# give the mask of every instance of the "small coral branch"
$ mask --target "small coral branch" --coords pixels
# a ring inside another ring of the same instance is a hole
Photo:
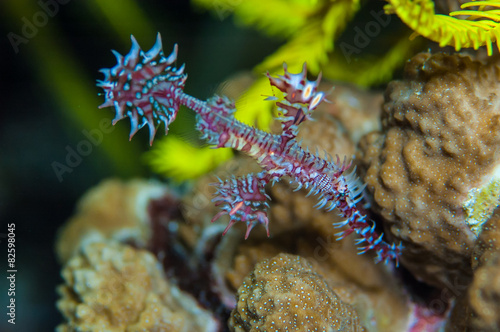
[[[336,208],[345,220],[336,227],[349,227],[337,234],[340,240],[352,233],[359,234],[358,244],[365,243],[359,253],[373,250],[377,253],[376,261],[398,261],[402,246],[384,242],[382,234],[377,234],[374,221],[369,221],[357,204],[361,201],[364,187],[355,175],[355,169],[346,174],[351,165],[337,156],[337,161],[327,160],[302,148],[295,138],[300,123],[309,119],[313,111],[324,99],[324,93],[317,91],[320,78],[315,81],[307,80],[307,69],[305,64],[301,73],[291,74],[284,65],[284,75],[277,77],[268,76],[271,84],[281,91],[283,98],[271,97],[266,99],[276,101],[283,131],[281,135],[273,135],[242,123],[234,118],[235,107],[233,103],[225,97],[216,96],[204,102],[182,92],[187,75],[183,73],[184,66],[174,67],[177,55],[177,46],[167,58],[163,55],[160,34],[151,51],[143,52],[132,36],[132,50],[124,57],[115,52],[118,62],[114,68],[102,70],[106,78],[97,84],[105,90],[106,101],[100,107],[114,106],[116,111],[115,122],[127,116],[132,120],[131,138],[141,126],[148,125],[152,142],[159,123],[163,122],[167,133],[168,125],[174,120],[181,104],[196,112],[196,128],[209,143],[218,147],[228,147],[241,151],[254,158],[262,168],[262,172],[241,177],[235,177],[216,183],[216,197],[212,200],[222,209],[211,221],[228,214],[230,221],[224,234],[238,221],[247,224],[246,239],[256,224],[263,224],[269,237],[267,210],[269,197],[265,192],[265,186],[270,182],[274,183],[285,176],[297,184],[297,190],[303,187],[310,190],[309,194],[319,195],[318,208],[325,208],[330,211]]]

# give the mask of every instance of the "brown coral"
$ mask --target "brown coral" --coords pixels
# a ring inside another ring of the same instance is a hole
[[[496,250],[490,257],[486,264],[475,271],[473,283],[471,285],[468,293],[470,300],[470,304],[472,315],[470,325],[477,331],[500,331],[500,251]]]
[[[151,241],[152,231],[147,207],[151,200],[160,198],[167,194],[172,195],[165,186],[153,181],[137,180],[126,182],[114,179],[104,181],[85,194],[78,204],[77,212],[60,231],[56,245],[57,253],[61,261],[65,262],[83,246],[87,243],[107,239],[113,239],[124,242],[130,242],[140,247],[144,247]]]
[[[146,251],[135,249],[129,246],[110,241],[105,243],[92,243],[82,248],[82,253],[69,260],[62,273],[66,284],[58,289],[62,297],[58,302],[58,307],[67,321],[59,326],[59,331],[216,331],[218,327],[210,313],[199,307],[191,297],[167,282],[158,262],[153,255]]]
[[[354,331],[365,331],[359,322],[356,311],[350,306],[342,302],[321,277],[313,271],[311,265],[304,259],[297,256],[281,254],[271,259],[257,264],[253,272],[247,277],[238,291],[238,305],[232,313],[229,323],[230,328],[234,331],[273,331],[277,330],[288,331],[324,331],[331,330]]]
[[[489,220],[480,236],[474,249],[473,261],[474,273],[473,280],[466,292],[462,294],[454,308],[447,327],[449,331],[467,330],[468,331],[500,331],[500,209],[497,209],[493,217]]]
[[[242,282],[258,262],[271,258],[280,252],[295,254],[305,258],[311,263],[315,272],[322,276],[329,286],[344,303],[351,305],[355,308],[362,324],[369,327],[370,331],[398,332],[405,330],[410,322],[411,310],[408,298],[398,280],[381,264],[373,265],[373,258],[368,255],[357,255],[357,250],[352,237],[336,242],[334,234],[324,237],[318,233],[309,231],[305,229],[300,229],[295,232],[286,233],[278,237],[274,237],[272,242],[265,240],[258,242],[253,241],[240,244],[233,262],[233,266],[226,274],[229,283],[237,289]]]
[[[322,103],[314,113],[324,112],[332,115],[340,122],[353,143],[357,144],[362,136],[376,130],[380,130],[381,125],[379,120],[383,101],[383,94],[379,92],[366,91],[347,85],[336,84],[334,88],[328,83],[321,84],[321,90],[326,91],[331,91],[326,98],[332,103]],[[328,144],[329,139],[321,139],[321,144]],[[345,152],[342,149],[341,152],[333,152],[341,154]],[[326,130],[331,131],[335,126]],[[299,130],[303,132],[303,127]]]
[[[467,201],[474,190],[484,187],[490,180],[498,177],[494,170],[500,163],[500,110],[499,106],[500,70],[494,59],[486,65],[467,56],[422,53],[412,58],[405,68],[406,80],[391,82],[387,88],[382,118],[383,133],[373,133],[365,137],[362,143],[365,163],[368,169],[364,179],[373,194],[376,209],[389,225],[388,229],[397,238],[403,240],[405,247],[403,261],[405,265],[413,274],[429,283],[441,287],[454,283],[465,284],[469,282],[472,274],[470,263],[471,250],[481,227],[465,213]],[[491,203],[496,206],[498,199]]]

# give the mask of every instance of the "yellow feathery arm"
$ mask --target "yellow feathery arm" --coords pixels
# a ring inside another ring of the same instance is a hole
[[[253,69],[257,73],[261,73],[267,71],[280,70],[284,61],[289,65],[289,68],[295,65],[299,71],[303,63],[307,61],[308,69],[314,76],[318,74],[322,65],[328,62],[328,53],[333,51],[335,39],[344,29],[360,8],[360,0],[336,0],[330,2],[323,15],[309,19],[307,23],[291,37],[289,41]]]
[[[146,162],[155,172],[179,181],[183,181],[196,178],[211,171],[220,164],[234,156],[232,150],[227,148],[217,149],[213,149],[209,147],[196,147],[176,136],[170,135],[157,142],[153,149],[145,153],[144,157]]]
[[[290,36],[304,25],[310,17],[314,15],[321,7],[322,3],[318,3],[318,0],[237,0],[219,0],[215,1],[211,0],[192,0],[192,3],[199,8],[210,9],[219,19],[223,19],[230,14],[234,14],[236,20],[244,25],[255,26],[270,35]]]
[[[500,1],[474,1],[462,4],[460,8],[464,9],[474,6],[479,6],[478,10],[463,10],[452,12],[448,15],[435,14],[434,3],[432,0],[386,0],[390,3],[385,6],[386,13],[390,14],[394,13],[417,34],[439,43],[441,47],[446,46],[452,46],[458,51],[462,48],[466,48],[470,47],[477,49],[481,46],[486,46],[488,55],[492,55],[492,44],[496,42],[499,49],[498,40],[500,37],[500,11],[497,9],[485,10],[485,8],[496,8],[500,7]],[[453,16],[464,15],[470,16],[466,19],[459,19]]]

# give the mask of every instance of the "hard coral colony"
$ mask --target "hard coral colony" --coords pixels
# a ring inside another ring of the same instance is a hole
[[[311,114],[324,98],[324,92],[317,92],[320,77],[315,81],[307,81],[305,64],[301,73],[291,74],[284,65],[284,76],[272,77],[267,74],[271,84],[283,93],[283,100],[272,96],[266,100],[275,100],[279,112],[282,130],[281,135],[274,135],[241,123],[234,118],[235,106],[227,97],[215,96],[204,102],[182,92],[187,77],[184,73],[184,65],[179,68],[172,66],[177,58],[177,44],[168,58],[163,55],[161,39],[159,33],[155,45],[147,52],[143,52],[133,36],[131,51],[125,57],[114,51],[118,64],[112,68],[102,70],[106,78],[98,84],[105,91],[106,101],[100,107],[115,106],[116,114],[113,124],[128,116],[131,120],[131,138],[140,128],[148,124],[151,144],[157,129],[156,124],[163,122],[167,134],[169,124],[173,122],[181,105],[196,111],[196,128],[208,142],[218,148],[229,147],[247,154],[257,160],[264,171],[241,177],[234,177],[216,184],[217,190],[215,202],[222,210],[211,221],[227,213],[231,219],[224,233],[237,221],[245,222],[247,226],[246,239],[255,224],[264,224],[269,235],[267,212],[269,196],[265,192],[266,183],[275,182],[286,176],[298,185],[297,190],[303,187],[310,190],[309,194],[319,194],[318,209],[327,206],[328,212],[336,208],[345,221],[334,224],[339,228],[348,225],[347,229],[337,234],[339,240],[354,232],[360,236],[356,244],[367,242],[360,252],[376,251],[376,261],[398,261],[403,246],[388,243],[383,240],[383,234],[377,234],[374,221],[369,222],[359,205],[364,188],[353,171],[345,175],[351,163],[341,162],[338,156],[336,163],[302,148],[296,138],[299,123],[311,118]]]

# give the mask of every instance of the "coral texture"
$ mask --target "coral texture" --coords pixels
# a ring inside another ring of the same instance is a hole
[[[341,301],[354,307],[362,325],[367,327],[371,331],[398,332],[406,330],[409,324],[412,313],[412,309],[407,296],[399,281],[388,271],[382,266],[373,264],[370,258],[363,255],[357,255],[353,241],[347,241],[337,242],[332,236],[325,238],[315,232],[311,232],[304,228],[274,238],[273,243],[263,240],[256,243],[242,243],[238,248],[231,267],[226,273],[227,280],[233,288],[237,289],[245,278],[255,267],[257,263],[281,253],[287,253],[299,255],[309,261],[314,271],[322,277]]]
[[[480,331],[500,331],[500,250],[496,250],[490,257],[486,264],[475,271],[473,282],[470,287],[468,293],[470,301],[471,315],[470,321],[471,328]]]
[[[133,243],[137,246],[144,247],[151,241],[152,232],[149,217],[147,211],[147,206],[152,199],[157,199],[165,195],[173,195],[166,187],[154,181],[136,180],[125,182],[113,179],[103,181],[103,182],[89,191],[79,202],[76,213],[59,232],[56,250],[61,262],[65,262],[79,250],[80,246],[84,246],[90,242],[106,239],[113,239],[120,241]]]
[[[194,299],[167,282],[158,262],[152,254],[146,251],[135,249],[129,246],[110,241],[106,243],[92,243],[84,247],[82,252],[69,260],[62,272],[65,284],[58,289],[61,297],[57,305],[67,321],[58,327],[58,331],[186,331],[217,331],[218,325],[212,318],[209,312],[199,307]]]
[[[492,218],[484,225],[484,229],[479,238],[474,249],[473,260],[474,275],[473,280],[466,291],[462,293],[454,308],[447,326],[447,331],[500,331],[500,209],[497,209]]]
[[[498,170],[500,154],[500,119],[499,96],[500,80],[499,67],[493,58],[490,63],[482,63],[466,56],[422,53],[411,59],[405,67],[405,80],[391,82],[387,89],[382,118],[382,132],[366,135],[361,145],[364,152],[364,162],[368,169],[364,179],[373,195],[376,209],[389,225],[388,229],[393,235],[402,240],[406,248],[403,256],[405,265],[416,277],[441,288],[455,283],[466,284],[471,280],[472,272],[470,262],[471,250],[482,226],[498,203],[498,196],[490,195],[497,199],[482,200],[480,205],[490,204],[489,212],[479,223],[465,212],[470,197],[477,189],[484,196],[483,189],[499,179]]]
[[[500,208],[496,208],[495,212],[488,222],[484,226],[483,230],[479,237],[477,241],[473,252],[472,265],[475,270],[480,267],[487,264],[490,259],[498,252],[500,251]]]
[[[212,173],[195,182],[192,192],[180,200],[169,188],[157,183],[136,180],[131,182],[107,181],[87,194],[80,204],[77,213],[59,235],[58,253],[65,264],[63,274],[66,284],[60,287],[61,298],[58,305],[65,318],[60,330],[158,331],[162,330],[183,331],[221,330],[230,316],[229,327],[232,331],[283,330],[368,330],[373,332],[438,331],[449,316],[448,331],[494,331],[499,329],[499,253],[498,212],[491,216],[498,203],[499,119],[495,89],[498,81],[494,63],[485,65],[466,57],[422,54],[410,61],[406,69],[406,80],[392,83],[387,91],[381,122],[365,106],[380,102],[380,96],[359,93],[344,86],[328,97],[333,103],[318,108],[312,121],[303,122],[297,137],[301,146],[349,156],[358,153],[363,158],[354,162],[366,168],[366,179],[373,194],[373,206],[380,216],[367,215],[386,227],[387,237],[405,241],[404,263],[416,277],[444,289],[426,289],[426,295],[416,294],[414,287],[422,287],[404,271],[397,271],[393,265],[373,264],[374,251],[359,256],[354,236],[337,242],[332,225],[343,220],[338,214],[313,207],[317,200],[285,180],[264,189],[269,197],[270,239],[264,227],[257,227],[248,241],[240,241],[246,230],[243,223],[237,223],[232,232],[221,238],[226,226],[220,221],[210,222],[216,212],[209,183],[215,181]],[[254,172],[260,169],[255,160],[241,154],[215,170],[217,176]],[[359,137],[372,130],[378,130],[361,139],[362,152],[355,150]],[[345,117],[345,108],[356,112],[352,117]],[[359,201],[360,208],[367,209],[367,200]],[[451,316],[447,310],[454,304]]]
[[[342,302],[321,277],[313,271],[310,264],[304,259],[297,256],[281,254],[271,259],[257,264],[254,270],[244,281],[238,292],[238,304],[231,316],[229,324],[232,331],[273,331],[277,330],[288,331],[326,331],[331,330],[354,331],[361,331],[365,330],[360,324],[355,310],[350,306]]]
[[[380,119],[381,107],[384,100],[382,91],[370,91],[362,90],[353,86],[340,84],[336,83],[335,85],[326,82],[319,87],[324,91],[330,91],[326,98],[332,103],[322,103],[318,108],[315,114],[324,112],[333,115],[341,124],[344,129],[353,143],[358,144],[362,136],[373,131],[380,130],[381,126]],[[322,135],[322,131],[315,129],[315,127],[321,125],[318,123],[308,129],[304,129],[307,123],[301,127],[300,136],[305,139],[311,135]],[[328,139],[324,138],[320,138],[321,145],[330,153],[340,153],[334,151],[342,151],[342,154],[351,155],[342,149],[328,149],[330,144]],[[331,127],[325,130],[330,131],[334,131],[336,126]],[[309,131],[304,134],[303,131]],[[325,123],[324,127],[328,127]]]

